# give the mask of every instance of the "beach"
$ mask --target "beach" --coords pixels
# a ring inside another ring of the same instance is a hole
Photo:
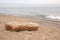
[[[58,21],[49,20],[43,19],[34,18],[26,17],[20,17],[8,15],[4,15],[0,14],[0,40],[60,40],[60,21],[56,22]],[[5,27],[4,23],[8,23],[9,22],[34,22],[39,24],[40,25],[38,30],[34,31],[23,31],[15,32],[7,31],[5,28]]]

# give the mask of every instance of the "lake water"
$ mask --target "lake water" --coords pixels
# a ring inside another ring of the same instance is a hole
[[[45,17],[45,15],[49,15],[60,16],[60,7],[0,7],[0,14],[12,15],[16,16],[20,16],[33,17]]]

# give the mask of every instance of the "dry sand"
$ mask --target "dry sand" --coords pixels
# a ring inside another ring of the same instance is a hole
[[[60,40],[60,23],[59,22],[49,21],[51,20],[46,20],[38,19],[30,18],[16,17],[12,16],[2,15],[0,13],[0,40]],[[16,22],[34,22],[39,23],[40,26],[38,30],[34,31],[25,31],[15,32],[7,31],[5,28],[4,23],[13,22],[13,21]]]

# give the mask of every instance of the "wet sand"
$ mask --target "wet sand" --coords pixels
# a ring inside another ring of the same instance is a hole
[[[1,15],[0,13],[0,40],[60,40],[60,22],[53,21],[51,20],[46,20],[40,19],[36,18],[38,19],[34,18],[30,18],[26,17],[28,18],[24,17],[18,17],[12,16],[8,15],[10,16],[6,15]],[[13,21],[16,22],[35,22],[39,24],[40,25],[38,30],[34,31],[25,31],[15,32],[7,31],[5,28],[5,27],[4,23],[13,22]]]

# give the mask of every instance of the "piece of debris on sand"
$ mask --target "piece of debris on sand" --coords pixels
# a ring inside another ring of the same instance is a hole
[[[31,22],[25,22],[21,23],[15,22],[8,22],[10,23],[5,23],[5,26],[6,30],[15,31],[27,30],[30,31],[37,30],[39,26],[39,24]]]

